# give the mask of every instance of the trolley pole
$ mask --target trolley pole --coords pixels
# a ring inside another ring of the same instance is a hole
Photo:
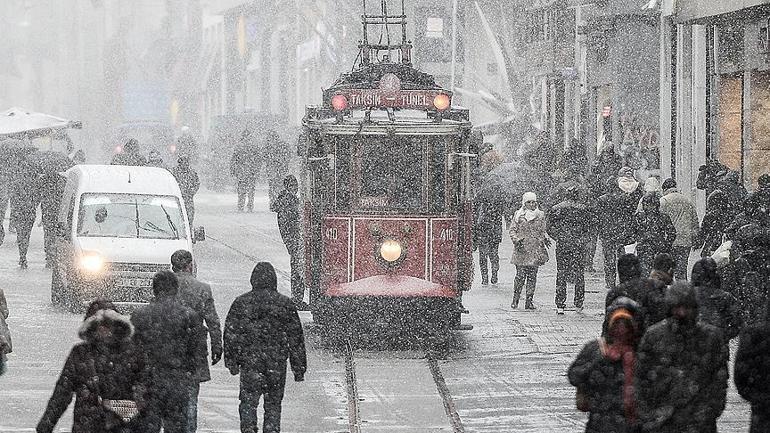
[[[451,80],[450,87],[453,92],[455,91],[456,83],[456,71],[457,49],[457,28],[458,6],[458,0],[453,0],[452,19],[452,49],[451,72]]]

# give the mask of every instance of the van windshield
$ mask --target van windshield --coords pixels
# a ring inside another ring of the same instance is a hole
[[[81,200],[78,221],[78,236],[87,237],[105,237],[155,239],[187,239],[187,234],[181,207],[178,199],[173,196],[145,195],[133,194],[111,194],[93,193],[82,195]]]

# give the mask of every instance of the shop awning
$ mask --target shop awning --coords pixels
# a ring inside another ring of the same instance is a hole
[[[19,139],[26,138],[32,139],[37,137],[49,135],[56,131],[68,129],[82,129],[82,122],[69,120],[46,114],[29,111],[21,108],[15,107],[0,113],[0,139],[15,138]]]

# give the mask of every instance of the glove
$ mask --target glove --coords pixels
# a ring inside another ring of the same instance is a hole
[[[222,348],[212,348],[212,352],[211,356],[212,360],[212,365],[216,365],[221,359],[223,353]]]
[[[303,382],[304,380],[304,373],[295,373],[294,376],[294,381],[297,382]]]
[[[232,376],[233,375],[238,375],[240,372],[240,370],[238,366],[231,366],[228,368]]]

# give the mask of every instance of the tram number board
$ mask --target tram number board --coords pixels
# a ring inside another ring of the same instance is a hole
[[[446,94],[446,92],[435,90],[411,90],[393,91],[378,89],[352,89],[341,92],[347,99],[350,108],[367,108],[374,107],[393,108],[416,109],[429,110],[434,109],[434,98],[440,94]]]

